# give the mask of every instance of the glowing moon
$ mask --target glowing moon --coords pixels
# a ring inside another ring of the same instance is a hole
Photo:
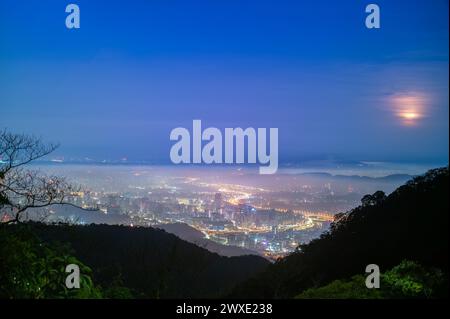
[[[418,124],[421,119],[425,117],[426,106],[427,102],[425,97],[423,94],[413,93],[407,93],[403,94],[398,94],[393,96],[391,101],[394,114],[398,117],[402,125],[411,126]]]
[[[398,114],[406,120],[414,120],[420,118],[421,116],[420,114],[412,112],[406,112]]]

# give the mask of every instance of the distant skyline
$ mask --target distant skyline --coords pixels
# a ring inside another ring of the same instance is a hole
[[[42,136],[45,141],[62,143],[53,156],[80,158],[89,157],[97,160],[126,158],[131,161],[169,162],[170,132],[175,126],[191,127],[193,119],[201,119],[206,127],[279,127],[279,163],[315,159],[363,160],[448,163],[449,123],[448,0],[376,1],[381,9],[381,30],[365,29],[365,6],[373,1],[122,1],[74,1],[81,9],[81,29],[67,30],[64,23],[66,2],[0,0],[0,128]]]

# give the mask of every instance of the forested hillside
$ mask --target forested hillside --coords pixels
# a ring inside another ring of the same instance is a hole
[[[39,276],[41,272],[45,273],[53,270],[59,275],[40,278],[43,282],[59,280],[55,285],[64,286],[64,262],[52,262],[67,255],[67,260],[79,261],[90,268],[89,274],[95,286],[103,293],[103,297],[174,298],[216,297],[226,294],[235,285],[264,269],[270,263],[263,258],[256,256],[224,257],[182,240],[161,230],[150,228],[135,228],[122,226],[100,225],[79,226],[71,225],[49,225],[38,223],[27,223],[29,224],[4,226],[1,232],[3,238],[11,244],[0,249],[3,261],[1,275],[22,277],[29,281]],[[2,295],[8,297],[6,282],[10,284],[9,288],[15,285],[11,278],[3,278],[0,282],[2,289]],[[29,276],[19,270],[27,267],[27,262],[37,267],[36,272]],[[47,254],[40,256],[41,245],[45,245]],[[51,293],[58,295],[58,289],[54,288]],[[36,279],[35,285],[39,286],[39,278]],[[71,248],[58,249],[63,245]],[[97,296],[88,294],[89,298]]]
[[[281,298],[292,298],[307,289],[326,285],[337,279],[346,279],[359,274],[364,274],[366,264],[377,264],[382,272],[386,271],[398,265],[404,260],[415,262],[425,267],[438,268],[448,275],[448,240],[449,202],[448,198],[449,184],[448,179],[449,175],[448,168],[433,169],[422,176],[416,177],[397,189],[387,197],[381,192],[365,196],[362,200],[362,205],[346,213],[338,215],[329,232],[308,244],[300,247],[296,252],[268,267],[266,271],[238,286],[233,292],[232,297]]]

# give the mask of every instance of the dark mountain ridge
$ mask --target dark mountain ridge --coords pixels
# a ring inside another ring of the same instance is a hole
[[[73,225],[51,225],[31,222],[28,226],[45,242],[51,243],[55,242],[68,243],[73,249],[74,256],[92,269],[94,282],[103,286],[107,286],[116,280],[120,280],[122,285],[135,291],[135,295],[144,298],[199,298],[203,297],[214,298],[229,292],[233,286],[265,268],[269,263],[265,258],[254,256],[224,257],[192,244],[162,230],[144,227],[133,227],[113,225],[97,225],[93,224],[85,226]]]

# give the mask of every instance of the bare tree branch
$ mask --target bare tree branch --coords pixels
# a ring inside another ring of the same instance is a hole
[[[97,210],[95,209],[86,209],[78,206],[70,202],[69,199],[76,196],[80,193],[81,188],[71,184],[63,177],[52,175],[47,175],[37,170],[27,170],[23,166],[37,159],[49,154],[57,148],[58,144],[44,144],[39,138],[22,134],[15,134],[2,130],[0,134],[0,210],[8,206],[9,214],[14,215],[8,220],[3,222],[3,224],[20,222],[22,213],[28,209],[33,208],[40,208],[52,205],[70,205],[81,209],[90,210]]]

